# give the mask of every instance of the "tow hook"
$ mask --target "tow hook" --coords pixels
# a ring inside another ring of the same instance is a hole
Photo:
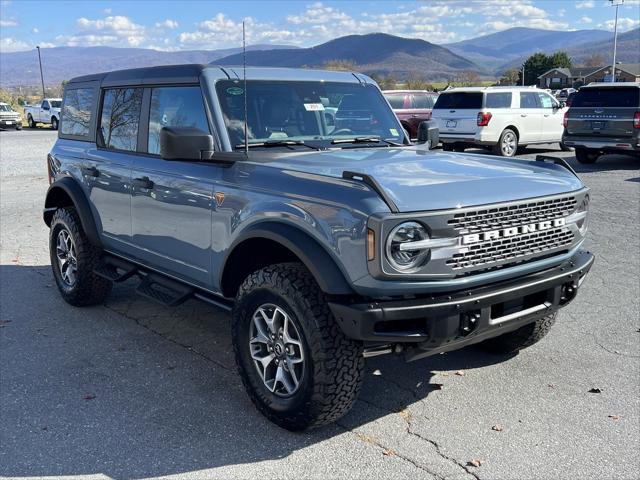
[[[460,316],[460,332],[462,336],[466,336],[473,332],[477,327],[479,323],[480,318],[480,314],[479,310],[474,312],[465,313]]]
[[[575,284],[571,283],[567,283],[562,286],[560,299],[559,304],[564,305],[568,303],[575,298],[578,288]]]

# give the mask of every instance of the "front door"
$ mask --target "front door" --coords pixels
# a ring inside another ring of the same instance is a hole
[[[537,94],[543,111],[542,122],[542,140],[550,143],[561,142],[563,131],[563,119],[566,108],[560,108],[559,102],[550,95],[545,92],[538,92]]]
[[[171,275],[191,281],[205,287],[210,285],[212,229],[212,215],[214,187],[221,168],[212,164],[184,161],[167,161],[160,158],[160,130],[166,126],[196,127],[206,132],[210,131],[199,86],[153,87],[148,93],[148,115],[144,116],[148,132],[142,146],[146,154],[137,157],[133,166],[131,207],[132,229],[132,242],[136,249],[135,256],[145,263]]]
[[[539,142],[542,138],[542,121],[543,117],[537,92],[533,91],[529,92],[524,91],[519,93],[520,104],[517,115],[519,115],[518,123],[519,129],[519,143],[523,144]]]

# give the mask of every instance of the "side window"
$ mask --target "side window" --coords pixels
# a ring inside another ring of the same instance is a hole
[[[540,108],[537,92],[520,92],[520,108],[530,109],[536,108]]]
[[[502,93],[487,93],[485,103],[485,108],[510,108],[512,100],[512,92],[504,92]]]
[[[553,107],[555,103],[553,99],[548,95],[545,93],[540,93],[539,91],[538,95],[540,102],[542,108],[551,108]]]
[[[49,109],[49,102],[47,101],[43,101],[41,105],[41,108],[44,109]]]
[[[65,135],[82,136],[89,137],[89,129],[91,121],[94,102],[94,89],[90,88],[68,89],[65,94],[65,99],[61,117],[61,133]]]
[[[209,128],[200,87],[192,87],[176,87],[154,88],[152,92],[149,119],[148,153],[155,154],[160,154],[160,132],[163,127],[171,126],[184,127],[193,127],[209,133]]]
[[[103,98],[102,113],[98,130],[100,146],[112,149],[130,151],[135,151],[137,146],[137,139],[143,88],[121,88],[105,90]]]
[[[429,109],[433,108],[434,101],[432,95],[412,95],[412,108],[417,109]]]

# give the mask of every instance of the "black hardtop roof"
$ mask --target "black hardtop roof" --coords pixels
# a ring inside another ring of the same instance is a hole
[[[177,65],[146,67],[113,71],[87,75],[72,78],[68,83],[82,83],[94,81],[98,81],[107,86],[132,84],[137,85],[164,83],[197,83],[203,70],[213,66],[198,64],[186,64],[182,65]]]

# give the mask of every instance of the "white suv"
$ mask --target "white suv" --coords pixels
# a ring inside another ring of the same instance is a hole
[[[532,87],[470,87],[466,88],[454,88],[441,93],[433,108],[432,119],[438,122],[440,137],[444,151],[464,151],[466,147],[477,146],[491,147],[496,154],[509,157],[515,156],[518,146],[547,143],[560,143],[562,150],[567,148],[562,144],[563,124],[563,117],[567,108],[546,91]]]

